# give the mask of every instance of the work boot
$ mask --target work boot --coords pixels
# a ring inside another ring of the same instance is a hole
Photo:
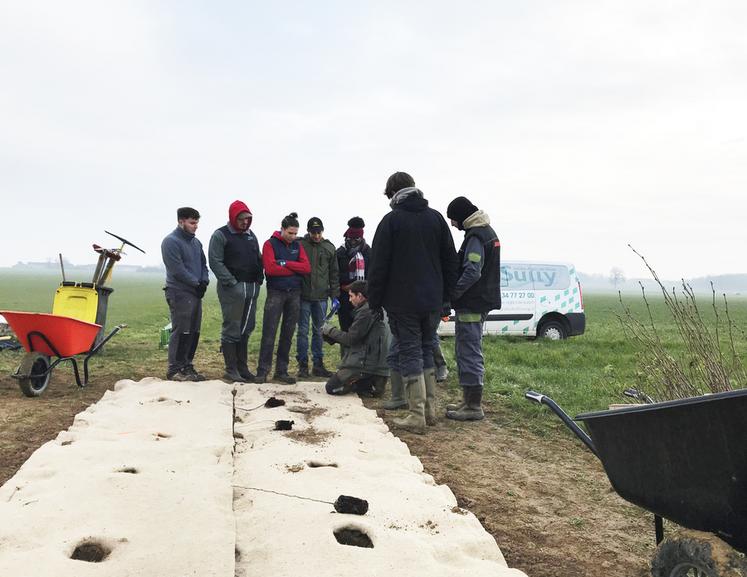
[[[193,378],[190,380],[197,382],[202,382],[207,380],[205,376],[198,372],[196,370],[193,365],[188,365],[181,371],[191,376]]]
[[[224,341],[221,347],[224,356],[225,368],[222,378],[224,381],[231,382],[246,382],[239,373],[237,367],[237,352],[238,344]]]
[[[267,373],[263,372],[261,372],[258,368],[258,371],[254,379],[254,383],[261,384],[266,383],[267,379]]]
[[[383,396],[385,392],[387,379],[385,376],[376,376],[372,385],[372,397],[379,398]]]
[[[310,375],[309,372],[308,360],[299,361],[298,360],[298,366],[297,377],[300,379],[305,378],[309,378]]]
[[[276,373],[273,377],[273,381],[278,381],[283,384],[291,385],[296,383],[296,378],[292,377],[287,373]]]
[[[237,346],[237,371],[244,381],[250,383],[254,382],[255,375],[249,370],[247,362],[248,356],[248,344],[249,336],[243,336]]]
[[[463,408],[453,411],[449,411],[445,414],[447,418],[459,421],[469,421],[482,420],[484,417],[484,412],[481,406],[483,386],[466,386],[464,390],[466,404]]]
[[[407,407],[407,403],[404,397],[404,386],[401,374],[397,371],[392,370],[390,374],[391,390],[391,399],[383,403],[378,407],[384,410],[397,410]]]
[[[440,383],[446,381],[449,373],[447,366],[444,364],[436,367],[436,381]]]
[[[425,418],[427,426],[432,426],[436,425],[436,388],[437,384],[436,377],[436,369],[434,368],[424,369],[424,376],[426,396],[425,405]]]
[[[331,377],[334,373],[330,372],[325,368],[322,360],[318,360],[320,361],[315,361],[313,366],[312,373],[313,376],[327,378]]]
[[[394,419],[393,424],[398,428],[422,435],[426,432],[425,406],[426,400],[426,386],[423,373],[415,375],[410,375],[405,383],[405,389],[408,400],[409,414],[401,419]]]
[[[462,387],[462,393],[463,399],[461,403],[451,403],[446,405],[446,412],[462,410],[466,406],[467,402],[466,397],[466,387]]]
[[[167,373],[167,380],[179,382],[193,382],[191,375],[181,369],[175,372],[171,372]]]

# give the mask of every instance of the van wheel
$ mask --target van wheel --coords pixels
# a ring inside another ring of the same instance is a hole
[[[568,338],[568,333],[566,328],[562,322],[554,320],[543,322],[538,331],[538,337],[545,338],[552,340],[560,340]]]

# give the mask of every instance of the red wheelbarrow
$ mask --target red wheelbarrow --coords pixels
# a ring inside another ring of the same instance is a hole
[[[52,371],[57,365],[65,361],[71,361],[77,385],[82,388],[88,384],[88,362],[102,347],[108,341],[126,325],[118,325],[104,338],[96,344],[94,343],[102,325],[87,322],[69,317],[43,313],[8,311],[0,311],[27,352],[12,377],[17,379],[22,392],[29,397],[40,396],[48,386]],[[83,362],[83,380],[81,380],[77,362],[75,355],[85,354]],[[50,357],[57,357],[53,362]]]

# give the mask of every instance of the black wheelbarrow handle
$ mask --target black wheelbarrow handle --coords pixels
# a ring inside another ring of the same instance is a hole
[[[531,401],[541,404],[547,405],[565,424],[589,449],[593,454],[599,458],[597,451],[589,435],[582,430],[573,420],[570,416],[566,413],[549,397],[543,394],[532,391],[527,391],[524,396]]]

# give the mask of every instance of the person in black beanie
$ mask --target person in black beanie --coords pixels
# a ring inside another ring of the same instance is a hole
[[[393,385],[400,377],[410,412],[406,418],[393,421],[396,426],[421,434],[425,432],[427,425],[434,425],[436,421],[436,374],[433,355],[434,341],[444,303],[449,302],[456,280],[458,263],[452,237],[446,222],[440,213],[431,208],[411,176],[403,171],[391,175],[386,183],[385,194],[390,200],[391,211],[379,223],[373,240],[368,292],[369,305],[373,312],[384,307],[389,317],[390,328],[396,342],[397,362],[392,364],[398,369],[392,376]]]
[[[460,267],[458,280],[452,296],[452,302],[456,315],[455,350],[457,362],[459,383],[463,390],[463,403],[447,406],[446,418],[463,421],[481,420],[485,417],[481,406],[484,372],[484,360],[482,352],[482,335],[484,322],[490,310],[501,308],[500,275],[500,242],[490,223],[489,215],[478,209],[467,197],[459,196],[448,205],[447,216],[455,227],[466,232],[459,254]]]

